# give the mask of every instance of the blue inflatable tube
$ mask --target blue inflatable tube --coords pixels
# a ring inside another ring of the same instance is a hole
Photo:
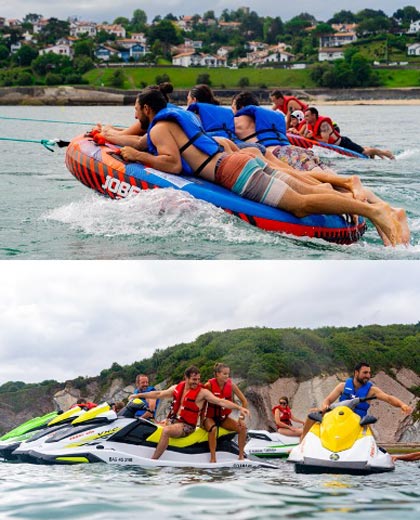
[[[220,186],[200,178],[165,173],[139,163],[126,163],[116,153],[116,147],[96,144],[90,137],[80,136],[72,140],[66,151],[66,165],[70,172],[83,184],[103,195],[113,198],[123,198],[146,189],[169,188],[182,190],[197,198],[213,204],[257,227],[269,231],[286,233],[298,236],[314,237],[341,244],[350,244],[358,240],[366,231],[366,222],[360,216],[356,225],[349,215],[312,215],[302,218],[298,218],[288,212],[243,198]]]

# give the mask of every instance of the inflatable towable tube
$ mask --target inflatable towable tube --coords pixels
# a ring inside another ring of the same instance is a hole
[[[287,133],[288,141],[293,145],[308,149],[314,147],[312,146],[317,146],[331,150],[341,155],[354,158],[358,158],[369,159],[367,155],[345,148],[337,145],[326,143],[325,142],[312,139],[309,139],[299,135],[291,133]]]
[[[123,198],[146,189],[163,188],[171,188],[183,190],[197,198],[213,204],[251,224],[264,230],[323,239],[327,241],[342,244],[350,244],[357,241],[366,231],[366,222],[360,216],[356,225],[348,215],[312,215],[302,218],[298,218],[285,211],[243,198],[220,186],[197,177],[169,174],[146,166],[140,163],[127,163],[115,152],[119,149],[113,145],[98,145],[90,137],[79,136],[71,141],[66,153],[66,165],[70,172],[83,184],[103,195],[113,198]]]

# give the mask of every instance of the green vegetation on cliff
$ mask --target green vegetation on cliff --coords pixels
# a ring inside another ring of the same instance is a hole
[[[165,380],[169,383],[182,379],[185,368],[192,364],[199,366],[204,378],[210,377],[215,362],[222,361],[230,365],[234,376],[243,379],[245,384],[268,384],[280,377],[294,377],[303,380],[322,374],[331,374],[341,371],[350,371],[359,360],[367,360],[375,371],[408,368],[418,373],[420,365],[420,322],[415,325],[392,325],[384,326],[374,325],[351,327],[325,327],[317,329],[301,329],[247,328],[217,332],[212,331],[201,335],[192,343],[182,343],[163,349],[157,349],[151,357],[123,367],[116,362],[108,369],[102,370],[98,378],[101,387],[106,388],[113,379],[120,377],[126,384],[133,383],[137,373],[142,372],[150,374],[152,381],[158,382]],[[57,388],[57,381],[45,381],[39,385],[10,382],[0,386],[0,394],[18,393],[28,389],[32,391],[37,387],[42,387],[46,390],[50,387]],[[80,377],[72,382],[73,386],[82,389],[86,386],[87,379]]]

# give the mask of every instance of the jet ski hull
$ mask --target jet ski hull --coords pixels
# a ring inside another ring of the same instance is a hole
[[[248,437],[249,439],[245,447],[246,454],[255,456],[261,458],[283,458],[288,456],[293,447],[297,446],[299,442],[299,437],[286,436],[276,432],[270,432],[263,430],[248,430]]]

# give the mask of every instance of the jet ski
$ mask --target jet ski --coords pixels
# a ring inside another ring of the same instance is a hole
[[[238,460],[239,449],[234,439],[236,433],[219,428],[216,463],[209,463],[208,432],[198,427],[194,433],[183,438],[171,439],[168,447],[159,460],[151,459],[162,432],[162,426],[146,419],[135,417],[135,413],[139,408],[130,403],[117,415],[111,410],[104,410],[93,417],[88,416],[96,409],[87,412],[73,421],[70,427],[60,430],[41,443],[31,446],[28,441],[24,454],[21,449],[17,450],[20,460],[27,462],[41,464],[59,464],[102,463],[122,465],[138,465],[144,467],[188,467],[213,469],[230,467],[234,468],[263,466],[272,468],[276,466],[251,458]]]
[[[87,410],[80,406],[74,407],[56,417],[48,423],[46,427],[38,431],[29,439],[23,442],[14,450],[12,454],[14,458],[22,462],[28,462],[26,454],[32,450],[50,443],[62,438],[67,438],[67,435],[76,434],[81,430],[92,430],[92,424],[101,425],[108,425],[117,418],[116,412],[112,411],[107,403],[104,403],[90,410]],[[78,419],[86,417],[86,421],[82,428],[78,428]]]
[[[12,454],[15,449],[20,445],[20,443],[32,437],[40,430],[46,427],[47,424],[58,415],[59,411],[53,411],[41,416],[33,418],[23,423],[0,437],[0,459],[9,460],[13,460],[16,458]]]
[[[264,430],[248,430],[248,440],[245,449],[246,454],[253,455],[262,458],[268,458],[287,457],[289,454],[292,448],[298,445],[300,438],[295,436],[288,436],[275,432],[271,432]]]
[[[333,404],[327,413],[315,412],[308,415],[315,423],[299,445],[292,449],[287,462],[294,462],[296,473],[336,473],[357,474],[361,475],[391,471],[395,469],[394,463],[390,455],[377,445],[370,426],[378,420],[374,416],[368,415],[362,418],[353,411],[358,404],[374,398],[355,398]]]

